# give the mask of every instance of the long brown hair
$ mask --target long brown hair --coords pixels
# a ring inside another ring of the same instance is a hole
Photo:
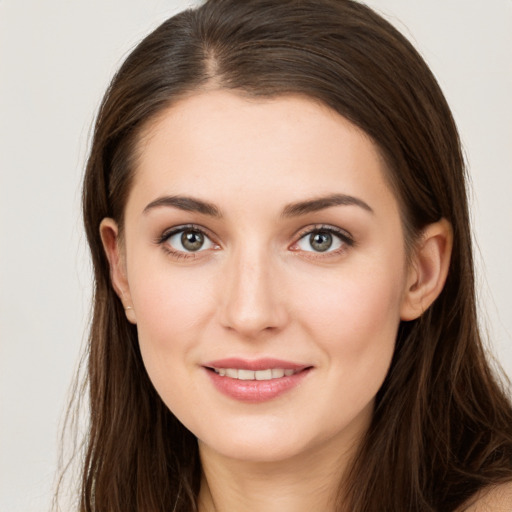
[[[438,84],[422,58],[399,32],[366,6],[350,0],[208,0],[202,7],[176,14],[143,40],[126,60],[108,88],[98,115],[83,188],[83,215],[94,268],[94,310],[89,341],[88,380],[90,399],[90,424],[83,464],[80,506],[81,512],[196,511],[201,472],[196,440],[163,404],[148,378],[139,351],[136,328],[127,322],[122,305],[111,286],[108,263],[99,236],[99,224],[104,217],[113,217],[122,228],[124,207],[133,176],[136,144],[142,129],[159,113],[184,95],[208,88],[232,89],[250,96],[304,95],[322,102],[367,132],[386,158],[390,182],[399,201],[407,240],[410,244],[426,225],[445,217],[453,226],[454,244],[448,279],[440,297],[418,320],[401,323],[391,368],[378,394],[372,423],[340,489],[339,511],[453,511],[484,486],[512,480],[512,408],[491,371],[483,351],[477,323],[472,254],[463,158],[455,123]]]

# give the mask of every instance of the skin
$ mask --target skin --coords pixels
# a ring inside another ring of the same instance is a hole
[[[456,512],[509,512],[512,508],[512,483],[510,482],[484,489],[471,499]]]
[[[408,266],[398,201],[387,183],[385,164],[372,140],[343,117],[309,99],[297,96],[254,100],[227,91],[207,91],[183,99],[162,113],[145,129],[139,144],[135,180],[126,205],[123,237],[113,219],[104,219],[100,232],[111,265],[113,284],[127,311],[127,318],[137,325],[142,356],[152,382],[167,406],[198,438],[204,474],[199,506],[201,511],[291,511],[332,510],[340,479],[370,422],[375,396],[385,377],[391,360],[399,321],[417,318],[443,289],[452,244],[449,224],[443,220],[426,228]],[[259,403],[245,403],[223,395],[212,384],[204,363],[227,357],[238,357],[249,360],[272,357],[312,367],[300,384],[276,398]],[[189,224],[200,226],[208,238],[200,251],[185,253],[180,234],[166,238],[170,229]],[[219,215],[181,209],[160,199],[171,196],[190,197],[213,205]],[[321,253],[311,243],[309,232],[318,228],[341,230],[342,237],[334,233],[332,247]],[[288,205],[329,197],[335,193],[351,200],[303,213]]]

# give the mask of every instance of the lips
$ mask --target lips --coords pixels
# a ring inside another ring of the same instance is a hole
[[[255,370],[231,368],[213,368],[214,371],[222,377],[224,376],[240,380],[271,380],[284,377],[285,376],[290,376],[301,370],[277,368],[260,370]]]
[[[297,386],[309,373],[312,367],[281,360],[267,358],[251,361],[235,358],[231,358],[209,362],[204,365],[210,379],[217,390],[231,398],[240,401],[254,403],[262,402],[274,399]]]

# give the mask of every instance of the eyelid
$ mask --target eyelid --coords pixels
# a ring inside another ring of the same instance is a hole
[[[202,248],[196,251],[184,251],[177,249],[166,243],[171,237],[185,231],[196,231],[202,234],[216,249],[220,245],[215,241],[215,237],[211,235],[209,230],[204,227],[197,224],[189,224],[180,225],[165,229],[161,235],[155,239],[155,243],[164,247],[165,250],[171,254],[183,258],[195,258],[200,252],[205,252],[211,248],[202,249]]]
[[[320,257],[335,254],[345,251],[347,247],[351,247],[355,245],[353,237],[347,230],[327,224],[314,224],[300,230],[295,236],[295,240],[288,249],[298,251],[301,249],[295,248],[300,240],[316,232],[328,232],[340,239],[343,245],[341,248],[330,251],[321,252],[313,251],[303,251],[312,253]],[[221,247],[215,240],[215,236],[210,234],[208,229],[200,225],[191,223],[166,228],[161,235],[154,240],[156,244],[164,246],[165,250],[176,256],[195,258],[199,253],[204,252],[208,249],[194,251],[183,251],[174,248],[165,243],[169,238],[181,232],[189,230],[197,231],[203,234],[217,249]]]
[[[294,249],[300,240],[316,232],[327,232],[340,239],[343,245],[341,248],[331,251],[325,251],[324,253],[315,251],[304,251],[313,253],[319,256],[325,255],[325,256],[339,253],[344,251],[347,247],[352,247],[355,245],[355,241],[352,235],[347,231],[338,227],[326,224],[316,224],[302,229],[297,234],[295,240],[291,246],[290,249],[299,251],[301,249]]]

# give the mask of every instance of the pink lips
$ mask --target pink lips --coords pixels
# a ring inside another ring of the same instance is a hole
[[[239,401],[254,403],[264,402],[273,399],[294,388],[308,375],[312,367],[291,362],[270,358],[264,358],[252,361],[236,358],[227,358],[206,363],[204,367],[209,377],[217,390],[229,397]],[[294,370],[293,374],[267,380],[241,380],[227,376],[221,376],[212,369],[234,369],[255,371],[268,370]]]
[[[292,363],[292,362],[280,360],[272,358],[264,358],[252,361],[250,361],[238,358],[228,358],[209,362],[203,366],[213,368],[232,368],[252,370],[254,371],[259,370],[280,368],[285,369],[298,370],[306,368],[308,366]]]

